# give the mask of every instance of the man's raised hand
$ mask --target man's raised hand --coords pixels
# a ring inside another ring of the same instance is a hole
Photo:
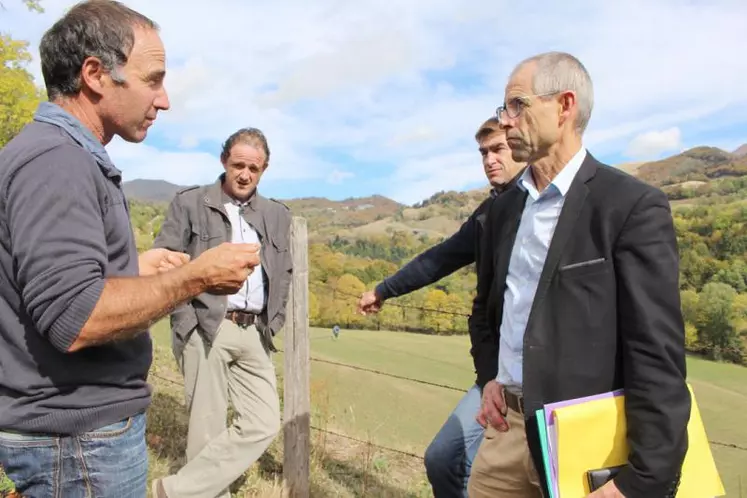
[[[240,290],[255,267],[260,265],[259,244],[227,243],[227,242],[206,251],[194,260],[195,270],[203,281],[209,293],[218,294],[233,294]]]

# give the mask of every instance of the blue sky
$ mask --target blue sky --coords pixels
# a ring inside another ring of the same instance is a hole
[[[639,1],[587,0],[515,2],[496,0],[405,0],[398,2],[328,0],[259,2],[252,0],[124,0],[128,5],[158,21],[166,47],[171,110],[160,115],[144,144],[129,144],[116,140],[109,145],[110,154],[127,178],[163,179],[179,184],[211,183],[221,171],[218,157],[222,140],[241,126],[262,128],[270,141],[271,163],[259,189],[266,195],[281,198],[321,196],[333,199],[380,194],[405,203],[414,203],[440,190],[483,187],[484,180],[473,134],[503,99],[505,80],[515,64],[525,57],[551,49],[571,52],[585,63],[594,81],[595,107],[584,141],[594,155],[610,164],[658,159],[697,145],[714,145],[731,151],[747,141],[747,59],[742,52],[747,44],[747,3],[742,0],[661,0]],[[30,41],[35,58],[30,68],[41,83],[36,47],[42,34],[73,2],[58,0],[43,0],[45,14],[27,13],[19,0],[4,0],[6,10],[0,16],[0,30]]]

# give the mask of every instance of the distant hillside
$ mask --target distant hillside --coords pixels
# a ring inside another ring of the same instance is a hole
[[[747,156],[747,143],[741,146],[732,153],[734,155],[739,157],[746,156]]]
[[[663,186],[692,181],[703,181],[728,176],[740,176],[747,175],[747,157],[740,157],[717,148],[711,147],[697,147],[671,157],[662,160],[646,163],[640,166],[633,173],[642,180],[657,186]]]
[[[364,226],[392,216],[403,209],[403,205],[383,196],[375,195],[370,197],[358,198],[352,198],[341,201],[334,201],[324,198],[315,197],[283,200],[296,216],[302,216],[307,219],[310,227],[316,237],[326,239],[343,230]]]
[[[350,237],[354,238],[389,234],[399,231],[405,231],[415,236],[439,239],[450,235],[456,231],[463,222],[488,195],[488,188],[463,192],[449,191],[440,191],[429,198],[410,207],[403,207],[390,216],[380,219],[375,222],[338,233],[342,237]]]
[[[615,167],[631,175],[636,176],[638,169],[647,162],[631,162],[629,163],[625,163],[616,165]]]
[[[336,240],[342,245],[363,239],[374,239],[383,245],[398,233],[424,244],[452,235],[470,214],[488,195],[488,187],[465,192],[447,191],[437,192],[428,198],[409,207],[381,195],[335,201],[320,197],[312,197],[282,200],[291,208],[293,214],[308,219],[311,242],[325,242]],[[690,203],[713,202],[716,197],[727,196],[736,198],[743,193],[743,181],[730,182],[728,178],[747,177],[747,152],[747,144],[733,153],[710,147],[697,147],[659,161],[626,163],[617,167],[649,183],[663,188],[672,200]],[[135,180],[123,184],[128,197],[139,200],[160,203],[170,201],[181,187],[165,181]]]
[[[178,191],[184,187],[161,180],[153,180],[137,179],[130,181],[124,182],[123,187],[125,194],[129,199],[134,199],[151,202],[170,202]]]

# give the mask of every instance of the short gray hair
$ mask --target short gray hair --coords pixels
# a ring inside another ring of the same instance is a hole
[[[520,68],[531,63],[536,63],[536,69],[532,82],[534,94],[543,94],[570,90],[576,94],[578,112],[575,125],[575,129],[580,135],[584,133],[590,119],[594,103],[593,86],[589,73],[584,66],[576,57],[564,52],[546,52],[527,59],[521,62],[514,71],[514,74]]]
[[[115,82],[124,84],[124,77],[118,69],[126,64],[134,43],[134,27],[158,30],[157,24],[145,16],[114,0],[86,0],[75,5],[43,35],[39,48],[43,75],[49,100],[54,100],[60,97],[77,95],[81,88],[81,72],[84,60],[89,57],[97,57]]]

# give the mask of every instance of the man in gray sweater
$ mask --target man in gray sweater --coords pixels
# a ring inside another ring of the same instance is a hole
[[[220,244],[190,262],[188,256],[161,248],[138,255],[130,225],[128,206],[121,187],[121,173],[110,160],[104,147],[116,134],[128,142],[141,142],[159,112],[170,108],[164,85],[165,53],[154,22],[116,2],[100,0],[77,4],[43,36],[40,46],[42,70],[50,102],[41,103],[32,121],[0,153],[0,463],[20,494],[29,497],[145,497],[148,462],[144,437],[145,411],[151,401],[147,375],[153,357],[148,326],[183,303],[204,292],[232,294],[240,288],[259,261],[256,244]]]

